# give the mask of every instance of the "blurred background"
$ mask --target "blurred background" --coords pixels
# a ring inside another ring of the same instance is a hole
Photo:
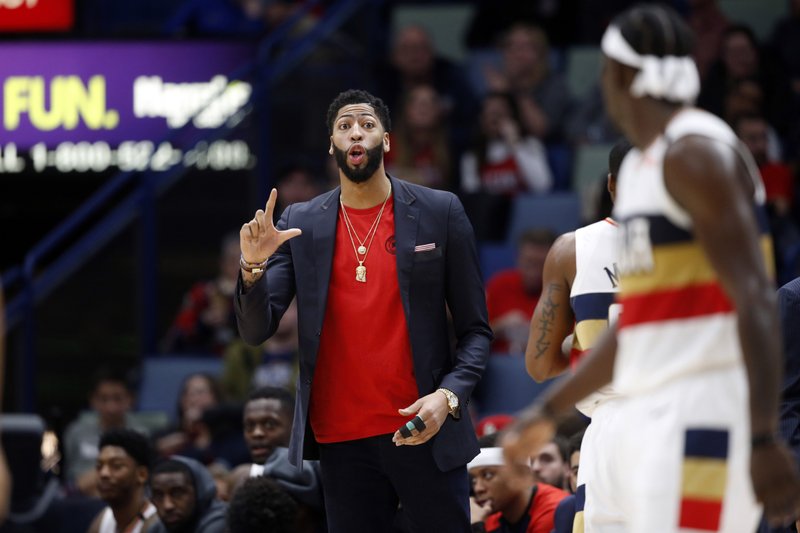
[[[259,348],[244,347],[234,327],[230,298],[238,269],[238,228],[264,203],[270,187],[278,186],[280,207],[311,198],[339,181],[329,158],[325,114],[329,103],[342,89],[364,88],[386,100],[393,114],[392,147],[386,167],[400,178],[459,193],[476,230],[484,278],[515,268],[535,281],[526,289],[535,305],[541,263],[552,236],[606,216],[610,207],[604,188],[609,148],[620,137],[605,115],[597,81],[600,68],[599,38],[612,17],[634,3],[626,0],[327,1],[269,0],[0,0],[0,236],[0,277],[5,295],[7,337],[2,410],[40,414],[52,434],[61,437],[67,425],[88,410],[100,374],[107,369],[123,373],[132,396],[131,413],[152,432],[177,421],[179,388],[188,374],[203,371],[221,380],[221,399],[240,402],[254,383],[293,386],[296,355],[296,315],[288,314],[277,338]],[[779,283],[798,276],[800,236],[796,182],[800,129],[800,0],[675,0],[668,3],[686,17],[697,34],[696,58],[704,81],[699,105],[728,120],[755,156],[767,185]],[[525,375],[522,356],[530,313],[510,322],[475,401],[479,416],[515,412],[539,390]],[[501,315],[515,308],[507,293],[489,301]],[[520,242],[539,248],[526,255]],[[531,241],[530,229],[543,230]]]

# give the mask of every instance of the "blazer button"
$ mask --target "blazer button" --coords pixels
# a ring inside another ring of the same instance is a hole
[[[311,385],[312,383],[312,379],[309,378],[305,380],[305,382],[307,385]]]

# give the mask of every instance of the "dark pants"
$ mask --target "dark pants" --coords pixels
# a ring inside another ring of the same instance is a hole
[[[320,445],[320,463],[329,533],[388,533],[392,528],[400,502],[403,510],[403,521],[408,531],[415,533],[466,533],[470,532],[469,507],[469,481],[465,465],[447,472],[441,472],[433,461],[431,441],[418,446],[395,446],[389,434],[375,437],[338,443]]]

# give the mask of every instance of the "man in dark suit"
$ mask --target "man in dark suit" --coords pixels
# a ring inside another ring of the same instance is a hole
[[[780,432],[782,437],[787,443],[794,455],[796,462],[800,465],[800,331],[797,326],[800,322],[800,276],[781,287],[778,291],[778,299],[784,351],[784,370],[780,409]],[[770,529],[773,533],[786,533],[800,530],[800,519],[791,527]]]
[[[440,533],[469,531],[468,478],[465,466],[480,450],[465,406],[486,365],[491,335],[472,228],[458,199],[452,194],[416,186],[386,175],[382,155],[389,150],[390,113],[382,101],[366,92],[355,90],[341,93],[329,107],[327,120],[331,143],[329,151],[339,166],[340,187],[308,202],[288,206],[275,228],[271,220],[277,194],[273,189],[265,208],[241,228],[242,272],[235,303],[241,336],[249,343],[260,344],[274,332],[285,309],[296,295],[299,308],[300,372],[290,451],[292,463],[319,457],[330,533],[389,532],[400,501],[408,530]],[[458,342],[454,352],[448,337],[448,308]]]

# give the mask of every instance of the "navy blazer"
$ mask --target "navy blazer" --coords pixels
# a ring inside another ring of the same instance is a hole
[[[393,195],[398,282],[412,350],[414,371],[420,398],[443,386],[458,395],[463,415],[457,421],[449,416],[432,442],[434,459],[442,472],[464,465],[477,455],[479,448],[467,408],[469,398],[487,363],[492,335],[488,322],[484,291],[472,227],[458,198],[452,193],[425,188],[390,177]],[[250,344],[259,345],[274,333],[285,310],[296,294],[298,307],[300,363],[296,405],[289,453],[292,464],[299,465],[302,459],[318,458],[317,444],[308,422],[309,402],[325,313],[333,259],[340,191],[338,187],[307,202],[290,205],[281,216],[277,229],[300,228],[303,234],[286,242],[270,257],[265,275],[245,293],[240,282],[235,299],[235,308],[241,337]],[[447,311],[449,307],[458,344],[453,354],[448,334]],[[415,253],[415,245],[436,243],[435,250]]]
[[[798,462],[800,462],[800,327],[800,278],[796,278],[779,289],[778,294],[784,353],[784,367],[782,393],[780,426],[782,435],[792,449]]]

